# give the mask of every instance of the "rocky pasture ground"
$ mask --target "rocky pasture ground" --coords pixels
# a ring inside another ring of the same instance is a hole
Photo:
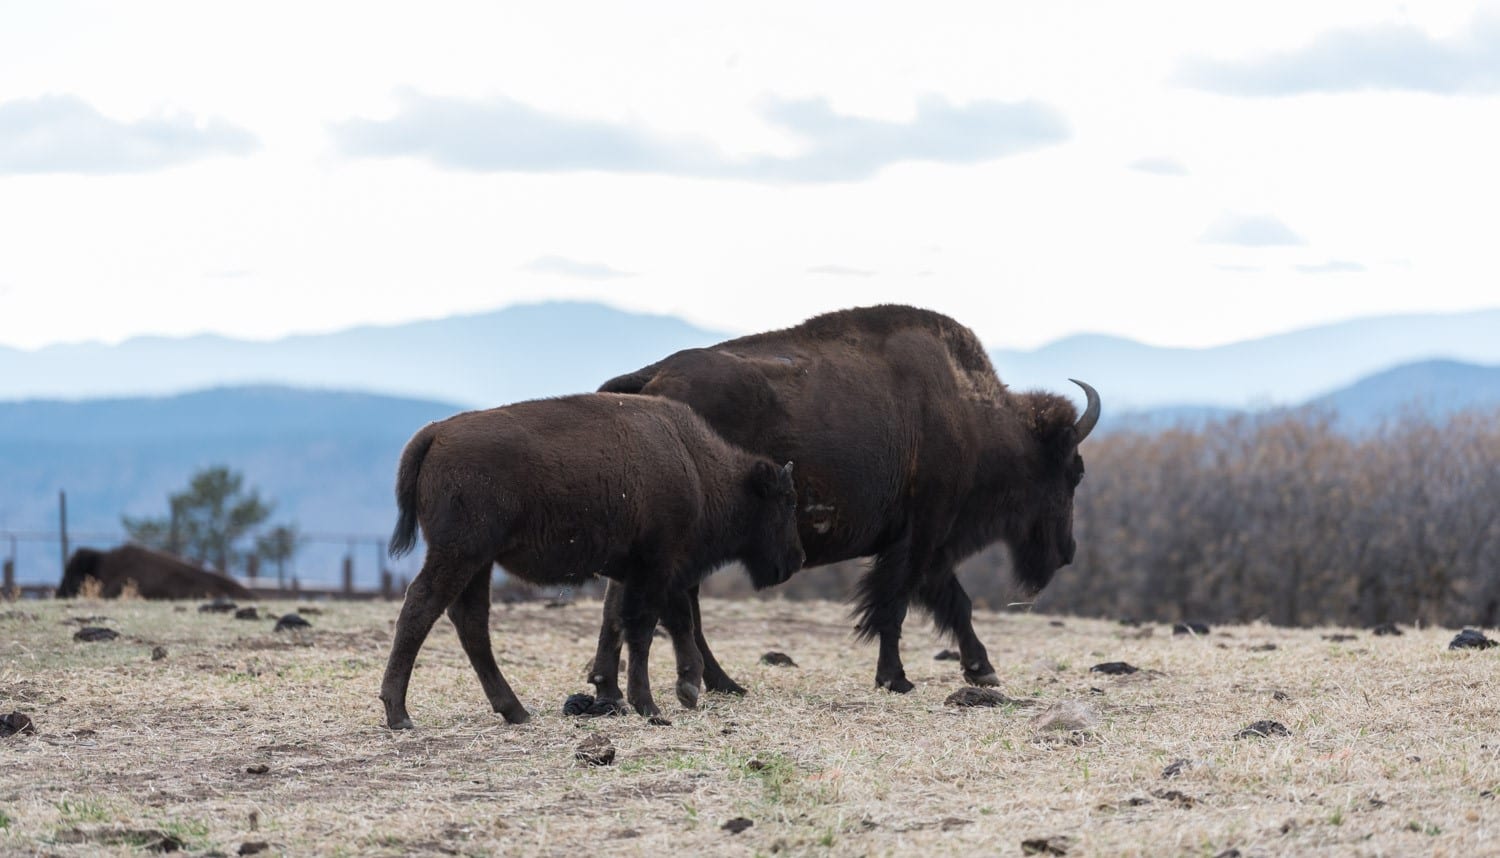
[[[962,684],[957,662],[933,658],[946,644],[914,615],[903,647],[916,692],[900,697],[873,687],[875,647],[853,641],[843,604],[706,601],[705,622],[726,668],[752,691],[742,699],[707,694],[697,711],[683,711],[672,696],[671,646],[659,639],[654,684],[671,726],[653,726],[636,717],[576,718],[561,714],[565,696],[583,690],[599,617],[599,603],[496,605],[492,623],[499,662],[534,718],[512,727],[490,712],[449,623],[440,620],[419,659],[409,700],[416,731],[384,730],[377,692],[398,604],[326,603],[301,629],[272,630],[294,604],[261,604],[256,619],[197,611],[197,604],[83,601],[0,603],[0,714],[22,713],[0,740],[0,855],[140,854],[155,849],[201,854],[714,855],[1494,855],[1500,840],[1500,649],[1449,651],[1454,629],[1408,629],[1399,637],[1345,629],[1288,630],[1261,625],[1214,628],[1206,635],[1173,635],[1170,627],[1020,614],[983,614],[976,618],[1011,702],[995,706],[945,706]],[[83,626],[109,628],[118,638],[74,639]],[[772,650],[790,655],[796,667],[760,662]],[[1090,671],[1110,661],[1138,670]]]

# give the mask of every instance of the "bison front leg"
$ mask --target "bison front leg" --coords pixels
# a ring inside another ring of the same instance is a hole
[[[908,554],[904,547],[881,555],[872,568],[859,583],[859,611],[861,618],[856,631],[863,637],[879,637],[879,650],[876,675],[876,686],[898,693],[908,693],[916,687],[906,678],[900,652],[900,637],[910,598]]]
[[[695,708],[702,691],[705,663],[694,635],[695,629],[694,616],[688,591],[676,591],[669,595],[662,620],[671,637],[677,664],[676,696],[685,708]]]
[[[594,661],[589,676],[589,682],[595,686],[596,699],[613,702],[620,712],[624,713],[624,696],[619,687],[618,681],[623,639],[623,599],[626,587],[614,579],[606,579],[606,585],[599,638]]]
[[[708,691],[744,696],[748,691],[729,676],[717,661],[704,636],[699,599],[699,587],[695,586],[688,591],[687,599],[691,609],[695,641],[703,663],[703,681]]]
[[[972,602],[951,569],[949,568],[928,579],[934,582],[919,588],[918,597],[932,615],[935,623],[942,632],[952,633],[959,647],[964,678],[968,683],[978,686],[999,686],[999,679],[988,657],[986,649],[975,633],[972,623]]]
[[[629,649],[626,696],[630,704],[638,714],[653,720],[661,720],[661,712],[655,703],[651,692],[649,672],[649,652],[661,611],[660,596],[651,586],[640,583],[623,586],[622,605],[622,623],[625,642]]]

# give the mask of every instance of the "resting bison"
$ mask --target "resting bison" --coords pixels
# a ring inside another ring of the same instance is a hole
[[[1081,419],[1070,401],[1049,392],[1013,393],[1002,384],[974,333],[946,316],[910,307],[887,305],[828,313],[789,329],[739,338],[709,348],[686,350],[602,385],[602,392],[657,394],[687,403],[727,440],[753,452],[798,462],[799,532],[809,566],[874,555],[877,561],[859,584],[857,632],[880,641],[875,683],[896,692],[910,691],[898,650],[901,629],[910,601],[929,611],[940,629],[957,637],[965,679],[980,686],[999,683],[985,649],[971,626],[971,602],[953,573],[958,562],[998,539],[1010,545],[1018,581],[1033,593],[1074,557],[1072,497],[1085,469],[1077,448],[1100,418],[1099,395],[1080,381],[1089,403]],[[611,686],[618,671],[620,640],[612,614],[619,610],[619,595],[610,591],[591,682]],[[744,693],[714,659],[699,627],[697,638],[709,690]],[[688,594],[698,627],[698,591]]]
[[[179,599],[224,597],[234,599],[252,599],[252,593],[226,575],[198,567],[172,556],[135,545],[128,544],[105,552],[87,548],[77,549],[70,558],[56,594],[60,599],[78,595],[86,577],[100,581],[102,597],[112,598],[120,596],[128,580],[132,581],[141,597],[148,599]]]
[[[380,694],[391,729],[410,728],[405,697],[416,653],[438,617],[446,608],[492,707],[513,724],[530,717],[501,674],[491,651],[488,626],[491,567],[497,562],[519,579],[546,584],[580,581],[598,573],[620,583],[618,602],[631,655],[628,677],[629,702],[642,715],[658,717],[647,674],[648,651],[659,619],[672,634],[679,665],[678,696],[687,707],[695,705],[702,682],[702,665],[694,639],[687,591],[715,568],[734,559],[743,562],[757,588],[781,583],[801,566],[791,468],[739,450],[720,438],[685,405],[656,397],[586,394],[460,414],[422,428],[404,448],[396,484],[399,517],[389,548],[395,557],[411,550],[419,522],[428,548],[423,568],[406,592]],[[618,685],[600,688],[600,698],[620,701]]]

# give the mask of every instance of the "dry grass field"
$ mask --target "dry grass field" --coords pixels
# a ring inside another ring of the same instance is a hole
[[[982,614],[976,621],[1014,705],[986,709],[944,706],[946,696],[962,687],[957,663],[932,658],[944,644],[913,616],[904,648],[916,692],[900,697],[873,688],[874,646],[854,643],[842,604],[706,601],[704,615],[725,667],[752,690],[744,700],[707,695],[698,711],[683,711],[671,696],[671,647],[658,640],[655,688],[672,726],[652,726],[637,717],[582,720],[560,714],[565,695],[584,690],[599,604],[496,606],[493,621],[498,660],[535,717],[519,728],[490,713],[448,621],[440,621],[417,663],[410,700],[416,731],[387,732],[376,693],[398,604],[324,603],[311,631],[274,633],[272,623],[197,612],[196,605],[88,601],[0,604],[0,713],[27,712],[38,732],[0,738],[0,854],[140,854],[163,834],[193,854],[235,855],[247,843],[267,843],[266,854],[747,855],[1485,855],[1500,855],[1499,651],[1447,651],[1454,630],[1408,630],[1400,637],[1254,626],[1215,628],[1207,637],[1173,636],[1168,628],[1022,614]],[[618,752],[611,766],[576,762],[574,748],[592,734],[605,734]],[[112,642],[76,642],[77,618],[89,616],[122,635]],[[1290,735],[1234,738],[1243,727],[1265,719],[1284,724]],[[1106,661],[1128,661],[1142,672],[1117,678],[1089,670]],[[767,649],[789,653],[798,667],[762,666]],[[738,817],[753,823],[737,833],[723,827]],[[296,605],[262,605],[273,615]]]

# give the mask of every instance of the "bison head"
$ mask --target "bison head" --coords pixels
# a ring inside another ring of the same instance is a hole
[[[798,534],[797,519],[797,495],[792,476],[792,462],[778,467],[768,460],[757,459],[752,467],[745,486],[748,502],[746,507],[748,521],[743,533],[747,540],[741,555],[755,589],[762,589],[780,584],[801,568],[805,559]]]
[[[1026,491],[1029,496],[1021,505],[1022,513],[1013,520],[1009,539],[1017,580],[1032,594],[1039,592],[1049,583],[1056,570],[1072,562],[1077,547],[1072,532],[1074,493],[1084,474],[1084,462],[1077,448],[1095,426],[1100,416],[1100,397],[1091,386],[1075,379],[1069,379],[1085,390],[1087,404],[1084,414],[1073,420],[1074,407],[1061,397],[1042,394],[1032,394],[1031,427],[1038,443],[1039,457],[1029,471],[1031,479]]]
[[[78,596],[86,578],[93,576],[101,558],[101,554],[97,550],[86,548],[78,548],[71,556],[65,568],[64,575],[56,591],[56,598],[70,598]]]

